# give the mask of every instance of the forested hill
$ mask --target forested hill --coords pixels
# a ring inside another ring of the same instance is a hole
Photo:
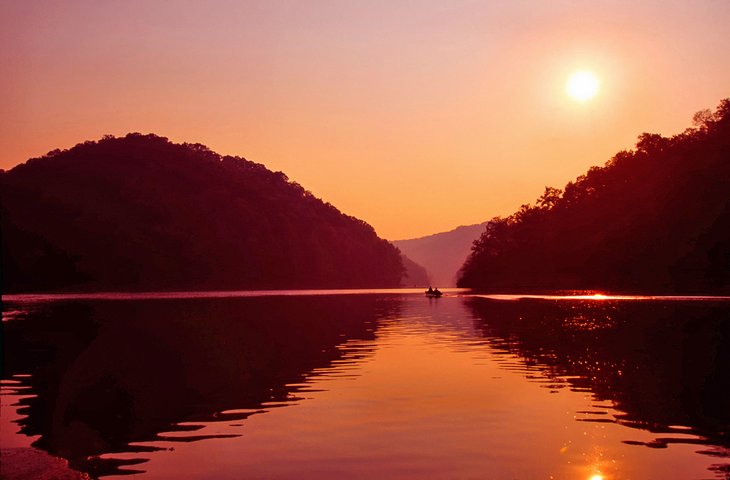
[[[620,152],[602,167],[594,167],[561,190],[548,188],[534,205],[525,205],[510,217],[493,219],[475,244],[461,271],[459,286],[504,291],[523,289],[603,289],[613,291],[670,292],[730,292],[730,100],[725,99],[715,112],[703,111],[695,115],[695,127],[671,138],[642,133],[634,150]]]
[[[54,151],[41,158],[33,159],[0,175],[2,210],[2,270],[3,292],[49,290],[236,289],[340,287],[398,287],[404,270],[398,249],[383,239],[365,222],[343,214],[333,206],[318,199],[283,174],[238,157],[221,156],[198,144],[175,144],[162,137],[132,133],[120,139],[108,136],[97,142],[85,142],[65,151]]]

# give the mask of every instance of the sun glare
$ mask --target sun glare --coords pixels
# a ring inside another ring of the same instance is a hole
[[[590,71],[582,70],[584,71],[577,71],[570,75],[566,84],[566,93],[575,100],[582,102],[586,101],[594,97],[598,92],[599,86],[599,82],[596,76]]]

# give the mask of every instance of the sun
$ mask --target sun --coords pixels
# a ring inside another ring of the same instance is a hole
[[[583,70],[572,73],[566,82],[566,91],[569,96],[575,100],[580,102],[584,102],[592,98],[598,93],[599,87],[599,82],[597,77],[591,72],[586,70]]]

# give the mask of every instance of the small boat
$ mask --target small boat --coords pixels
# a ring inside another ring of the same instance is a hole
[[[437,289],[433,289],[429,288],[429,290],[425,291],[425,293],[426,297],[433,298],[437,298],[443,296],[442,292]]]

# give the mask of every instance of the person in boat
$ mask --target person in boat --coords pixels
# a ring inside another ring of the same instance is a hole
[[[442,295],[442,293],[436,287],[435,289],[430,286],[429,285],[429,289],[425,292],[426,294],[426,296],[433,297],[438,297]]]

